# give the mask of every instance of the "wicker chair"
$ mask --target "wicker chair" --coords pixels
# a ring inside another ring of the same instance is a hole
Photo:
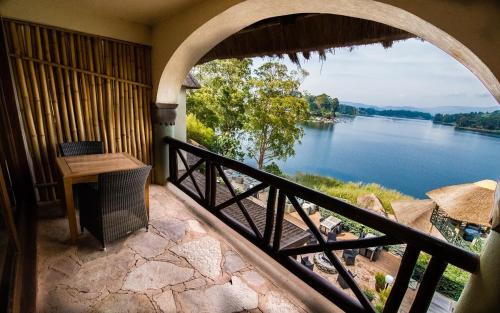
[[[103,143],[100,141],[79,141],[77,142],[66,142],[60,144],[60,149],[63,156],[89,155],[90,154],[100,154],[104,153]]]
[[[103,143],[100,141],[80,141],[76,142],[69,142],[61,143],[59,147],[61,151],[62,156],[74,156],[81,155],[100,154],[104,153]],[[89,188],[95,188],[96,184],[94,183],[84,183],[80,184],[73,185],[74,202],[77,209],[79,208],[80,198],[80,193],[82,193],[82,189]]]
[[[83,231],[84,227],[101,242],[104,250],[106,249],[106,244],[143,227],[148,231],[148,217],[145,204],[145,187],[146,181],[151,169],[151,165],[136,169],[107,173],[99,175],[98,180],[98,188],[84,188],[81,199],[80,222]]]

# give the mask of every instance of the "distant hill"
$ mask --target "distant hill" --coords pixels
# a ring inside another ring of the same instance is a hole
[[[482,112],[494,112],[500,108],[500,106],[480,107],[451,106],[445,106],[426,108],[420,108],[408,106],[379,106],[362,103],[345,101],[340,101],[340,105],[352,106],[358,108],[372,109],[379,110],[400,110],[420,112],[429,113],[433,115],[440,113],[443,114],[457,114],[461,113]]]

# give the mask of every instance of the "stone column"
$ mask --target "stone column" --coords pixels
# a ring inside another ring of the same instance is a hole
[[[479,269],[478,273],[472,275],[465,288],[456,306],[455,313],[471,313],[498,312],[500,309],[500,179],[497,183],[492,213],[492,228],[481,256]]]
[[[169,175],[168,170],[168,147],[164,140],[165,137],[169,136],[174,137],[174,128],[176,117],[176,110],[178,104],[157,103],[153,105],[152,115],[153,125],[153,133],[154,165],[154,183],[162,185],[166,184],[166,179]]]

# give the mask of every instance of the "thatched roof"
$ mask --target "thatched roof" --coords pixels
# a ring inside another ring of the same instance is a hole
[[[362,195],[357,198],[357,204],[361,207],[372,211],[376,213],[381,215],[385,215],[385,210],[382,204],[379,199],[375,194],[371,193],[371,194]]]
[[[468,184],[463,184],[443,187],[427,192],[427,196],[433,200],[447,215],[448,217],[458,221],[462,221],[485,226],[490,226],[490,221],[491,211],[493,207],[494,190],[488,188],[484,188],[476,184],[470,183]]]
[[[345,16],[329,14],[297,14],[270,18],[253,24],[229,37],[217,45],[200,60],[199,64],[216,59],[241,58],[263,56],[279,56],[288,55],[292,61],[298,63],[298,54],[301,53],[308,60],[312,52],[318,52],[321,58],[325,58],[325,53],[336,48],[349,47],[379,43],[386,47],[390,47],[394,41],[407,39],[415,36],[402,30],[377,22]]]
[[[444,240],[444,238],[438,230],[434,228],[430,220],[431,218],[432,212],[436,207],[436,203],[428,198],[424,200],[405,200],[395,201],[391,203],[396,219],[398,222],[436,237]]]

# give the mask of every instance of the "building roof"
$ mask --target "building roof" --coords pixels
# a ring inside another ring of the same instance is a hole
[[[467,183],[469,184],[463,184],[448,186],[436,189],[426,193],[447,215],[450,218],[457,220],[485,226],[490,226],[491,211],[493,207],[494,191],[488,188],[484,188],[480,186],[482,184]]]
[[[185,79],[182,85],[182,87],[189,89],[197,89],[201,88],[201,86],[194,76],[190,73],[189,73]]]
[[[390,47],[394,41],[407,39],[415,36],[405,31],[377,22],[346,16],[327,14],[296,14],[269,18],[255,23],[232,35],[218,44],[198,62],[202,63],[217,59],[240,58],[263,56],[279,56],[288,55],[292,61],[298,63],[298,54],[300,53],[308,60],[313,52],[318,52],[321,58],[325,58],[325,53],[336,48],[349,47],[379,43],[386,47]]]

